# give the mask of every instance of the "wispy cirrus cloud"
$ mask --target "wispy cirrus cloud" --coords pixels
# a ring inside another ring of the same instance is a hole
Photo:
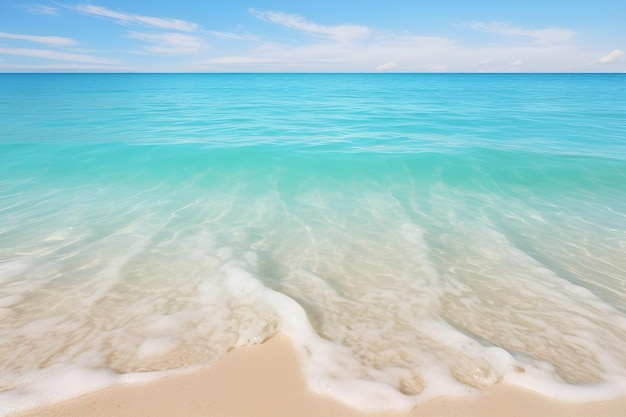
[[[128,33],[130,37],[153,45],[146,49],[153,53],[169,55],[186,55],[195,54],[207,49],[209,47],[201,37],[189,34],[172,32],[160,33],[133,32]]]
[[[0,48],[0,54],[20,56],[35,58],[47,59],[61,61],[66,61],[78,63],[82,63],[106,65],[116,65],[119,63],[114,60],[89,55],[42,49],[20,48]]]
[[[258,11],[252,8],[247,10],[254,16],[264,21],[278,24],[313,35],[319,35],[329,37],[335,40],[343,42],[351,41],[357,39],[367,37],[370,33],[370,29],[365,26],[346,24],[342,25],[326,26],[312,22],[301,16],[278,11]]]
[[[169,30],[173,30],[185,32],[194,32],[198,30],[199,26],[197,23],[180,19],[155,17],[136,14],[112,10],[105,7],[92,4],[81,4],[73,6],[68,6],[72,9],[88,15],[96,16],[113,19],[119,24],[127,25],[132,24],[148,26],[154,28]]]
[[[55,16],[59,15],[59,9],[51,6],[37,3],[32,3],[28,4],[19,5],[29,13],[51,15]]]
[[[0,32],[0,38],[29,41],[32,42],[41,43],[50,46],[71,46],[77,44],[74,40],[70,38],[54,36],[41,36],[35,35],[17,34],[4,32]]]
[[[164,17],[148,16],[119,10],[115,10],[92,4],[78,4],[69,8],[86,15],[110,19],[115,23],[127,27],[140,29],[127,32],[127,37],[146,43],[140,52],[158,55],[190,55],[200,53],[208,49],[209,45],[205,39],[205,35],[214,34],[203,30],[198,23],[186,20]],[[221,37],[228,37],[227,33],[220,33]],[[127,51],[133,53],[138,51]],[[230,36],[234,38],[235,34]]]
[[[203,32],[208,34],[220,39],[225,40],[234,40],[255,41],[260,42],[261,38],[257,36],[245,33],[223,32],[225,31],[208,30]]]
[[[473,22],[468,25],[473,29],[498,34],[519,39],[543,44],[547,44],[563,42],[571,40],[575,37],[575,32],[571,30],[558,28],[534,29],[526,29],[505,23],[497,22]]]
[[[13,47],[0,47],[0,55],[6,55],[31,58],[47,61],[60,61],[65,63],[59,65],[47,63],[41,64],[23,64],[15,62],[3,65],[1,67],[19,71],[23,70],[30,71],[39,68],[42,70],[55,70],[58,68],[66,69],[75,68],[76,64],[82,68],[87,64],[90,68],[111,69],[115,69],[119,66],[119,62],[108,58],[104,58],[92,55],[76,47],[79,44],[74,39],[66,37],[23,34],[0,32],[0,39],[7,39],[18,42],[12,42]],[[43,45],[49,49],[22,47],[20,41],[24,41]]]
[[[179,19],[149,16],[117,10],[113,10],[105,7],[91,4],[81,4],[67,7],[87,15],[112,19],[118,24],[126,26],[136,25],[150,28],[201,34],[206,35],[210,35],[220,39],[229,40],[248,40],[259,41],[259,38],[248,34],[211,30],[204,30],[198,23]],[[135,36],[131,33],[130,37],[151,42],[157,42],[157,37],[149,36],[143,37],[139,36]],[[161,36],[166,42],[170,35],[165,33]],[[186,39],[191,42],[191,38]]]

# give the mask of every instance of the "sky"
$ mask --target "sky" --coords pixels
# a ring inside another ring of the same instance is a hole
[[[0,72],[626,72],[626,0],[176,0],[0,0]]]

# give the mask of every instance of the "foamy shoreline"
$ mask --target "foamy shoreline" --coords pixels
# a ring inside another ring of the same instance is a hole
[[[478,397],[466,399],[441,398],[419,405],[408,413],[365,413],[350,408],[328,397],[313,393],[307,388],[294,347],[286,336],[279,335],[260,345],[236,349],[228,353],[212,366],[206,369],[168,377],[152,382],[119,385],[71,400],[25,412],[9,415],[11,417],[54,416],[134,416],[172,417],[193,416],[270,416],[274,417],[287,416],[311,417],[316,416],[425,416],[467,417],[526,416],[574,417],[578,416],[615,417],[623,416],[626,409],[626,396],[610,401],[577,404],[557,401],[519,388],[497,385]]]

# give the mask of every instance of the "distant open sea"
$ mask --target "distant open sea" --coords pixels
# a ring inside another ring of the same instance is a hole
[[[436,396],[468,396],[502,381],[569,401],[594,401],[626,394],[626,74],[0,74],[0,415],[78,395],[121,382],[137,381],[212,363],[231,348],[259,343],[281,331],[295,343],[310,387],[363,410],[404,410]]]

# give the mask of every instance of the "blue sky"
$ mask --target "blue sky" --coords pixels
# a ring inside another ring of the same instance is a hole
[[[175,72],[284,72],[589,72],[626,72],[626,0],[337,0],[82,0],[74,1],[0,0],[0,72],[102,71]]]

